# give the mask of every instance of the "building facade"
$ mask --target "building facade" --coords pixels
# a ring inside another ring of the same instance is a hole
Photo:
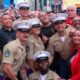
[[[53,12],[61,10],[62,2],[62,0],[2,0],[2,1],[3,6],[7,8],[12,4],[16,5],[14,6],[17,7],[17,4],[21,2],[26,2],[30,4],[30,6],[31,10],[35,10],[40,9],[43,11],[55,11]],[[1,0],[0,0],[0,1],[1,1]]]

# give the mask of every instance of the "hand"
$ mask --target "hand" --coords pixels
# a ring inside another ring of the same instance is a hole
[[[65,80],[67,79],[63,79],[59,78],[56,80]]]
[[[48,37],[47,37],[43,35],[42,34],[42,39],[44,44],[48,41]]]
[[[28,80],[28,77],[26,77],[26,80]]]

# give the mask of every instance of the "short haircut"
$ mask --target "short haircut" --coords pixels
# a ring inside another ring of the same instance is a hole
[[[5,12],[5,14],[4,12],[1,16],[1,20],[3,17],[3,16],[8,15],[11,17],[12,19],[11,14],[10,16],[9,14]]]
[[[66,10],[68,10],[70,8],[74,9],[76,12],[77,8],[74,4],[71,4],[70,6],[69,4]]]

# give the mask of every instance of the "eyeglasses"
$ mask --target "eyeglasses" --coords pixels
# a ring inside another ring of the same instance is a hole
[[[80,24],[80,20],[74,20],[74,22],[78,23],[79,22]]]

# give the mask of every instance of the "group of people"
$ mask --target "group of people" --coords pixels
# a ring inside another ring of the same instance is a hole
[[[17,12],[18,16],[19,17],[15,17],[17,16],[11,8],[4,12],[0,17],[0,59],[0,80],[80,80],[80,38],[80,16],[77,15],[76,8],[74,5],[68,6],[66,13],[57,13],[55,14],[51,12],[46,13],[39,10],[35,11],[36,12],[29,10],[30,6],[27,3],[23,2],[21,3],[19,3],[18,8],[19,8]]]

